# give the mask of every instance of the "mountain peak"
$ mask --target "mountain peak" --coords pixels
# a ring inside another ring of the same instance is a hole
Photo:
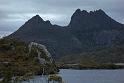
[[[38,28],[36,29],[40,29],[43,28],[41,29],[51,27],[52,25],[49,20],[45,21],[38,15],[36,15],[34,16],[25,23],[20,29],[26,28],[27,29],[33,29],[31,30]]]
[[[36,15],[34,16],[29,20],[40,21],[45,21],[38,15]]]
[[[36,15],[33,17],[41,18],[40,15],[36,14],[38,15]]]
[[[37,14],[36,17],[40,17],[41,16]]]
[[[71,18],[71,20],[79,20],[83,18],[81,17],[88,15],[88,12],[85,10],[81,11],[80,9],[77,9],[74,13]]]
[[[80,11],[82,10],[81,9],[77,9],[73,15],[84,15],[89,13],[85,10]]]
[[[41,24],[45,22],[39,15],[36,15],[34,16],[25,23],[27,25],[37,25]]]
[[[101,9],[94,11],[95,14],[106,15],[106,13]]]
[[[90,14],[85,10],[82,10],[82,11],[79,9],[77,9],[74,13],[71,18],[71,21],[69,25],[77,24],[75,25],[79,24],[78,23],[82,21],[82,19],[83,19]]]
[[[46,25],[51,26],[52,26],[51,22],[48,20],[45,21]]]
[[[104,19],[103,23],[104,22],[109,19],[108,18],[109,16],[101,9],[93,11],[87,12],[86,10],[83,10],[81,11],[80,9],[78,9],[74,12],[74,14],[72,15],[70,24],[69,24],[69,27],[70,25],[76,25],[76,26],[81,24],[83,24],[84,27],[84,24],[89,24],[85,22],[89,22],[92,23],[92,21],[96,20],[96,21],[99,20],[98,22],[101,21],[101,19]],[[96,20],[96,18],[98,19]],[[105,20],[105,19],[107,19]]]
[[[81,9],[78,9],[74,12],[76,13],[80,13],[81,11]]]
[[[106,13],[101,9],[95,11],[99,12]]]
[[[81,9],[77,9],[74,13],[72,17],[77,16],[81,16],[94,14],[100,14],[104,15],[102,14],[106,15],[106,13],[101,9],[93,11],[87,12],[89,11],[83,10],[81,12]]]

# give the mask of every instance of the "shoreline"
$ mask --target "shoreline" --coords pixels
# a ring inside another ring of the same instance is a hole
[[[68,69],[81,70],[97,70],[95,69],[100,70],[113,70],[120,69],[124,69],[124,65],[120,65],[110,64],[98,64],[90,65],[76,64],[60,64],[56,66],[60,69]]]

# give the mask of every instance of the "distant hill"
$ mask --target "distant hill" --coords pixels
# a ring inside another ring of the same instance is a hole
[[[110,17],[102,10],[101,9],[99,10],[87,12],[86,10],[81,11],[80,9],[77,9],[72,16],[69,25],[64,27],[56,25],[53,25],[49,22],[51,21],[45,21],[38,15],[37,15],[33,17],[29,20],[16,31],[7,37],[12,38],[18,38],[24,41],[28,42],[33,41],[46,45],[46,46],[52,54],[54,57],[58,57],[66,55],[77,54],[91,50],[96,50],[99,48],[111,48],[112,46],[117,44],[124,40],[124,25],[116,21]]]

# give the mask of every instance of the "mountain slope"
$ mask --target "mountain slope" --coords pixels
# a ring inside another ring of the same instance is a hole
[[[124,39],[124,36],[121,35],[124,35],[124,25],[117,22],[107,15],[104,11],[100,9],[101,10],[92,11],[88,12],[84,10],[82,11],[79,9],[77,9],[73,15],[72,15],[70,23],[68,26],[70,30],[72,33],[73,34],[83,43],[83,46],[88,47],[90,47],[100,45],[104,46],[113,44],[113,43],[117,38],[122,39]]]
[[[55,25],[53,25],[49,22],[51,21],[45,21],[38,15],[35,16],[28,21],[15,32],[8,37],[14,38],[18,38],[22,40],[30,42],[33,41],[46,45],[46,46],[53,55],[55,56],[59,55],[57,56],[68,54],[72,53],[70,52],[76,53],[80,52],[82,48],[81,47],[81,42],[66,29],[66,28]]]
[[[34,41],[45,45],[52,54],[53,56],[58,57],[62,56],[63,55],[75,54],[80,53],[84,51],[90,50],[94,50],[97,48],[111,47],[112,46],[119,42],[124,40],[124,25],[120,23],[117,22],[110,17],[102,10],[101,9],[99,10],[87,12],[86,10],[81,11],[80,9],[77,9],[73,15],[72,14],[71,20],[68,26],[62,27],[57,25],[53,25],[49,22],[51,21],[45,21],[38,15],[37,15],[33,17],[17,30],[17,31],[7,37],[14,38],[18,38],[27,42],[29,42]]]

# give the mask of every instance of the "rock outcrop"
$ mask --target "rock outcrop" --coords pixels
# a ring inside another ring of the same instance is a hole
[[[28,54],[29,56],[33,47],[36,49],[37,53],[37,57],[40,63],[40,64],[53,63],[53,59],[50,53],[44,45],[33,42],[31,42],[28,47],[29,47],[29,53]],[[45,57],[42,56],[42,53],[46,54],[45,55]],[[49,60],[44,59],[47,58]]]

